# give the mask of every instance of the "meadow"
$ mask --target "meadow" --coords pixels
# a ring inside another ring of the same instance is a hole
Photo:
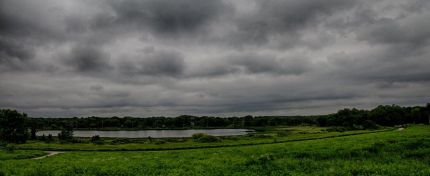
[[[299,141],[288,141],[281,143],[215,148],[192,149],[186,150],[152,151],[70,151],[39,160],[27,159],[0,159],[0,175],[403,175],[430,175],[430,125],[414,125],[402,130],[390,130],[354,135]],[[41,152],[36,149],[26,152]],[[15,152],[23,152],[23,150],[16,150]]]

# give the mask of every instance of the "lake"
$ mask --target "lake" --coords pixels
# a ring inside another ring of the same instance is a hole
[[[227,136],[244,135],[250,132],[254,132],[253,130],[245,129],[189,129],[187,130],[148,130],[126,131],[107,131],[85,130],[77,130],[73,131],[73,136],[78,137],[91,137],[97,135],[101,137],[122,138],[146,138],[149,136],[153,138],[169,138],[190,137],[196,133],[203,133],[215,136]],[[57,136],[57,134],[61,132],[58,130],[46,130],[37,132],[37,136],[41,136],[43,135],[47,136],[50,134],[53,136]]]

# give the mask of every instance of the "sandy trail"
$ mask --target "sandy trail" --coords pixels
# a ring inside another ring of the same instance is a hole
[[[51,151],[45,151],[49,154],[39,157],[33,158],[31,158],[36,160],[41,159],[52,156],[62,153],[63,153],[65,152]]]

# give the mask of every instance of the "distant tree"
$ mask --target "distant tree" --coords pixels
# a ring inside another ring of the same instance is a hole
[[[378,127],[376,123],[371,120],[365,120],[363,123],[363,127],[366,129],[377,129]]]
[[[15,110],[4,109],[0,110],[0,140],[3,140],[7,142],[21,143],[25,143],[29,135],[26,126],[27,115],[24,113],[22,114],[17,112],[16,110]]]
[[[430,103],[427,103],[426,109],[425,113],[428,119],[428,121],[424,123],[430,124]]]
[[[36,134],[36,127],[32,126],[30,130],[31,132],[30,131],[31,135],[31,139],[34,139],[32,140],[37,139]]]
[[[74,139],[73,138],[73,128],[71,126],[67,125],[65,125],[62,129],[60,133],[58,135],[58,139],[61,140],[66,140],[66,141]]]
[[[91,137],[91,142],[95,144],[103,144],[104,142],[100,137],[99,135],[96,135]]]
[[[53,141],[53,137],[52,134],[49,134],[46,140],[47,143],[48,141],[48,143]]]
[[[205,143],[210,142],[216,142],[221,141],[221,139],[215,136],[210,135],[202,133],[195,133],[197,134],[193,134],[192,137],[193,141],[197,142],[201,142]]]
[[[40,138],[41,141],[46,141],[46,137],[44,133]]]

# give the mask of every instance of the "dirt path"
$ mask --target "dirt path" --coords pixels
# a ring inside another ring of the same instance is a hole
[[[48,157],[62,153],[63,153],[65,152],[51,151],[45,151],[49,154],[39,157],[33,158],[31,159],[39,160],[37,159],[42,159]]]

